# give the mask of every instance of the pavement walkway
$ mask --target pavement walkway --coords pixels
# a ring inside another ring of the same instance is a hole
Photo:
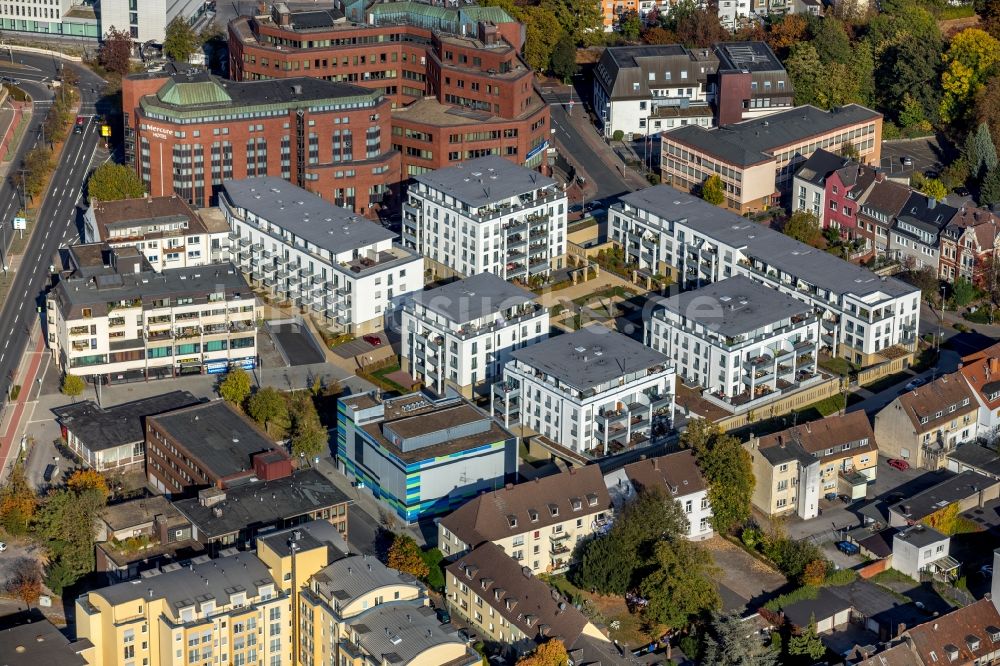
[[[20,384],[22,388],[15,402],[6,406],[3,416],[3,434],[0,438],[0,477],[4,476],[6,471],[16,457],[16,451],[15,442],[19,442],[19,437],[22,433],[21,428],[21,419],[25,412],[29,396],[34,385],[38,369],[46,352],[44,340],[40,335],[33,350],[29,352],[19,367],[19,372],[15,379],[15,384]]]

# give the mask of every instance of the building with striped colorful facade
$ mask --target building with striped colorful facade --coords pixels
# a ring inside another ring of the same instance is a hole
[[[503,488],[506,483],[515,479],[517,464],[517,448],[515,436],[469,402],[457,397],[433,398],[423,393],[414,393],[394,398],[384,398],[376,391],[343,398],[338,404],[337,459],[339,468],[360,487],[367,488],[406,522],[411,523],[430,516],[448,513],[484,491]]]

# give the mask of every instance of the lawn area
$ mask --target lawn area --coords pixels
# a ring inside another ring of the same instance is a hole
[[[887,376],[863,386],[866,389],[874,393],[878,393],[887,389],[894,385],[910,378],[910,374],[906,372],[900,372]]]
[[[540,577],[575,604],[583,604],[582,612],[596,624],[608,626],[610,637],[631,648],[648,643],[663,634],[662,627],[646,628],[641,616],[630,614],[623,597],[599,595],[587,592],[575,586],[563,575],[540,575]],[[647,629],[653,629],[652,634]]]
[[[842,357],[829,357],[821,356],[819,360],[820,367],[832,373],[842,376],[848,376],[859,369],[858,367]]]
[[[620,285],[616,285],[601,290],[597,292],[585,295],[574,299],[572,302],[579,306],[585,305],[590,302],[596,299],[607,299],[617,297],[625,299],[630,298],[636,294],[636,291]]]
[[[375,379],[388,390],[398,391],[401,395],[410,392],[408,389],[389,379],[386,376],[400,370],[400,365],[396,363],[372,372],[370,376]]]

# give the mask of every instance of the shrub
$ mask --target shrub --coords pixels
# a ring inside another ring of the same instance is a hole
[[[624,137],[624,132],[621,130],[615,130],[611,138],[615,141],[622,141]]]
[[[21,385],[16,384],[11,387],[10,392],[10,400],[17,400],[21,391]]]
[[[857,578],[857,572],[853,569],[845,568],[832,571],[826,576],[826,584],[829,586],[842,586],[852,584]]]

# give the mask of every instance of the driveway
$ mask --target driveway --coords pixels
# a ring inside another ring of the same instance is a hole
[[[728,606],[735,606],[737,597],[753,609],[758,608],[775,595],[777,591],[787,584],[785,577],[736,545],[717,535],[702,543],[711,554],[714,562],[720,571],[717,579]]]
[[[351,359],[363,354],[373,351],[386,344],[386,335],[383,333],[378,333],[379,337],[383,341],[382,345],[376,346],[366,341],[361,337],[355,339],[334,347],[332,350],[336,355],[344,359]]]
[[[290,366],[297,366],[322,363],[326,360],[317,342],[307,327],[300,324],[287,322],[275,324],[268,322],[267,327],[274,341],[282,355]]]
[[[924,173],[928,171],[935,171],[939,173],[946,161],[943,150],[934,137],[911,140],[891,141],[883,141],[880,166],[893,178],[911,176],[915,173]],[[903,157],[910,157],[913,162],[912,166],[903,166]]]

